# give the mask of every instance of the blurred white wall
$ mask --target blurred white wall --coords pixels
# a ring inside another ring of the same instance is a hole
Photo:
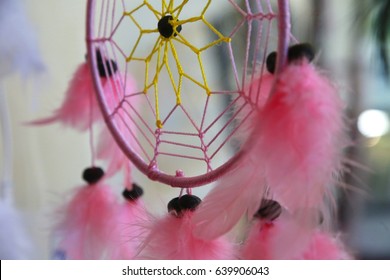
[[[79,135],[70,130],[65,130],[57,125],[38,127],[27,126],[22,123],[44,116],[48,116],[53,109],[57,108],[62,100],[69,80],[78,64],[83,61],[85,53],[84,32],[85,21],[86,1],[73,0],[69,1],[58,1],[43,0],[39,1],[24,1],[27,14],[38,39],[39,46],[46,66],[46,72],[42,75],[30,79],[25,83],[16,75],[5,79],[4,88],[8,98],[12,122],[14,145],[14,181],[15,199],[17,206],[27,214],[37,245],[37,258],[48,258],[49,235],[49,221],[53,221],[53,216],[52,206],[61,200],[61,193],[81,183],[80,173],[88,163],[89,151],[85,137]]]

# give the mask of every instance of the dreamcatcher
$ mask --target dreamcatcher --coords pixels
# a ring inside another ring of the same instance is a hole
[[[283,0],[275,2],[263,0],[195,1],[186,0],[104,1],[89,0],[87,11],[87,59],[75,74],[63,105],[50,118],[34,122],[39,124],[58,121],[82,130],[92,130],[92,124],[104,120],[97,153],[91,140],[92,154],[108,162],[106,176],[101,168],[96,167],[93,155],[91,167],[85,170],[84,177],[88,184],[77,191],[65,210],[66,216],[58,228],[62,235],[61,252],[65,258],[123,258],[184,259],[282,258],[307,259],[348,257],[334,236],[319,227],[328,220],[327,201],[331,199],[336,176],[341,172],[342,148],[348,144],[343,123],[342,105],[335,87],[311,62],[315,54],[309,44],[290,45],[289,1]],[[141,190],[131,179],[131,164],[151,179],[182,190],[168,204],[168,213],[162,218],[150,217],[140,201]],[[124,215],[110,189],[101,180],[119,170],[124,170],[125,198],[130,198],[129,215]],[[245,214],[252,220],[243,246],[228,240],[226,235]],[[193,189],[215,181],[215,186],[202,202]],[[216,78],[218,56],[224,57],[225,83]],[[212,21],[223,10],[222,25]],[[99,109],[94,98],[92,81],[95,87]],[[122,239],[124,230],[121,224],[130,228]],[[123,253],[112,252],[126,246]]]

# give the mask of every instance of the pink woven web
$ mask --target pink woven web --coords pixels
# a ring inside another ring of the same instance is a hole
[[[256,110],[262,87],[252,88],[248,86],[265,71],[265,57],[271,51],[276,50],[278,41],[277,22],[278,16],[269,0],[243,1],[236,0],[220,1],[199,0],[195,1],[127,0],[89,0],[87,31],[88,48],[99,100],[108,125],[121,148],[137,167],[151,178],[175,186],[186,187],[202,185],[210,182],[223,174],[240,154],[241,129],[250,115]],[[164,43],[162,51],[156,51],[160,34],[152,31],[156,29],[158,21],[155,11],[168,12],[170,5],[179,21],[192,19],[204,13],[201,20],[185,22],[179,35]],[[113,59],[118,65],[120,75],[105,85],[101,83],[95,61],[97,48],[105,59]],[[224,68],[220,67],[217,57],[226,57]],[[231,40],[220,40],[222,36]],[[178,91],[180,91],[180,102],[178,102]]]

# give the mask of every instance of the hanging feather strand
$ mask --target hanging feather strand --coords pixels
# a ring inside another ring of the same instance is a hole
[[[351,259],[350,255],[346,252],[340,241],[335,238],[329,233],[317,229],[313,226],[308,226],[308,223],[301,224],[299,219],[284,209],[279,217],[275,216],[272,220],[258,215],[254,219],[246,240],[241,251],[241,258],[248,260],[304,260],[334,260]]]
[[[86,61],[77,68],[70,82],[61,106],[53,112],[53,114],[49,117],[29,122],[32,125],[46,125],[58,122],[67,127],[70,127],[82,132],[87,131],[94,122],[101,121],[102,117],[95,94],[95,90],[90,68],[89,63]],[[106,94],[109,100],[117,97],[113,94],[112,95],[113,85],[109,82],[113,79],[116,84],[120,76],[117,72],[117,67],[115,61],[106,59],[103,58],[99,50],[97,50],[96,55],[97,63],[99,70],[100,77]],[[90,107],[90,110],[85,109]]]
[[[115,221],[113,218],[115,214],[116,197],[112,192],[111,188],[100,181],[104,173],[100,168],[94,167],[84,170],[84,177],[89,185],[82,186],[77,189],[70,200],[60,211],[62,217],[56,227],[55,232],[58,242],[57,254],[60,251],[66,259],[74,259],[78,260],[85,259],[100,259],[105,258],[107,249],[112,239],[112,229],[115,228]]]
[[[143,189],[136,184],[132,184],[131,190],[125,189],[122,194],[125,199],[122,204],[119,204],[116,210],[116,214],[112,218],[116,220],[116,225],[113,231],[116,232],[112,237],[112,241],[113,241],[108,250],[108,254],[107,258],[112,260],[127,259],[127,260],[134,259],[137,253],[143,238],[143,232],[139,226],[147,220],[147,213],[141,197],[143,194]]]
[[[176,259],[189,260],[234,259],[234,248],[230,242],[223,237],[212,240],[205,240],[199,239],[193,234],[194,226],[192,222],[193,213],[201,199],[191,195],[185,195],[171,201],[168,207],[170,213],[165,217],[151,221],[146,239],[144,240],[142,249],[139,256],[140,259],[160,259],[171,260]]]
[[[258,119],[255,123],[259,128],[255,136],[256,142],[252,150],[258,157],[258,165],[263,166],[267,182],[271,193],[283,206],[292,211],[302,208],[322,207],[324,196],[331,196],[335,177],[341,174],[342,166],[342,151],[348,143],[344,125],[343,104],[334,85],[324,76],[316,71],[314,66],[304,59],[298,63],[290,64],[281,74],[277,82],[274,93],[259,114]]]

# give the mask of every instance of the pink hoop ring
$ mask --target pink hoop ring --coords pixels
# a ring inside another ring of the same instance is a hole
[[[107,32],[102,30],[107,28],[108,9],[107,12],[105,25],[102,29],[101,22],[104,17],[102,8],[100,12],[100,26],[96,29],[96,8],[97,0],[88,0],[87,9],[87,30],[86,38],[89,61],[91,68],[97,95],[99,105],[108,128],[122,150],[131,161],[138,169],[152,180],[155,180],[173,187],[188,188],[201,186],[212,182],[223,175],[230,170],[235,163],[245,154],[245,150],[241,149],[228,160],[216,168],[199,175],[189,177],[177,176],[178,170],[175,170],[171,175],[164,172],[159,169],[154,160],[146,160],[132,147],[122,134],[114,117],[113,110],[109,105],[105,96],[103,86],[100,81],[96,56],[96,50],[105,45],[112,43],[113,31],[106,36],[101,34]],[[276,75],[280,72],[285,64],[290,35],[290,25],[289,0],[278,0],[278,12],[277,16],[278,22],[278,46],[277,44],[278,58],[275,74]],[[255,20],[256,14],[245,13],[246,20]],[[112,28],[118,28],[121,19],[117,25],[110,24]],[[110,1],[106,3],[103,1],[101,6],[109,5]],[[234,0],[229,1],[234,7]],[[258,6],[261,6],[260,0],[257,1]],[[245,2],[249,7],[249,1]],[[247,142],[250,143],[250,136]],[[112,2],[115,6],[116,1]],[[243,13],[243,10],[238,11]]]

